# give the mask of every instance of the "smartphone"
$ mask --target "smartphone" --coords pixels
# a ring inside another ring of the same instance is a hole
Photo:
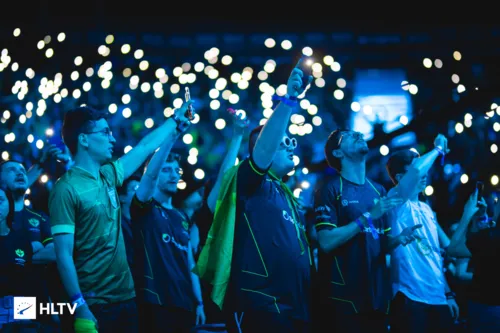
[[[482,200],[483,196],[484,188],[484,183],[480,181],[477,181],[476,184],[476,188],[478,192],[478,194],[477,198],[478,202]]]
[[[312,76],[312,66],[313,62],[312,58],[305,56],[303,56],[299,62],[297,66],[303,73],[304,74],[302,78],[302,89],[305,89],[309,83],[309,77]]]
[[[185,116],[190,120],[193,120],[194,118],[194,108],[190,105],[188,108],[188,109]],[[185,102],[187,102],[191,100],[190,92],[188,87],[185,87]]]
[[[65,145],[61,137],[60,137],[56,135],[47,135],[46,142],[49,145],[54,145],[58,148],[63,152],[65,151]]]

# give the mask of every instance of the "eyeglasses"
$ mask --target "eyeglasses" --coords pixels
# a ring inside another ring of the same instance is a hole
[[[338,142],[338,146],[339,148],[344,137],[347,138],[351,137],[358,138],[362,138],[363,136],[363,134],[358,132],[348,131],[344,132],[342,132]]]
[[[296,148],[298,144],[296,139],[294,138],[290,138],[286,136],[284,136],[280,145],[285,148],[292,146],[293,150],[294,149]]]
[[[100,133],[108,137],[109,138],[113,136],[112,132],[109,128],[105,128],[103,129],[98,131],[86,132],[83,134],[91,134]]]

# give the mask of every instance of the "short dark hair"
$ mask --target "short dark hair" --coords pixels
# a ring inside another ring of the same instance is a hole
[[[248,144],[249,154],[252,155],[252,153],[259,135],[261,132],[264,126],[265,125],[261,125],[259,126],[258,126],[252,130],[249,136],[249,140]]]
[[[5,194],[7,198],[8,202],[9,209],[9,213],[7,214],[6,221],[9,228],[12,229],[13,222],[14,220],[15,208],[15,204],[13,196],[11,191],[9,190],[4,186],[0,186],[0,190],[2,190]]]
[[[394,184],[397,184],[396,175],[402,173],[406,173],[406,167],[412,164],[413,160],[419,157],[418,153],[412,150],[406,149],[408,150],[403,150],[392,154],[386,164],[386,168],[388,172],[390,177]]]
[[[340,147],[338,143],[340,139],[342,132],[348,131],[343,129],[337,129],[330,133],[330,134],[325,145],[324,151],[327,162],[329,166],[335,169],[339,172],[341,171],[341,159],[336,157],[331,153],[335,150],[339,149]]]
[[[95,126],[95,122],[101,119],[106,119],[108,115],[107,111],[98,110],[88,106],[83,106],[67,111],[65,115],[62,128],[62,137],[65,144],[73,155],[77,154],[78,138],[80,134],[90,130]]]

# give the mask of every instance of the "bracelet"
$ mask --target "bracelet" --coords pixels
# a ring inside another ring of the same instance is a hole
[[[203,307],[204,303],[203,305],[203,301],[198,301],[197,304],[198,302],[197,306],[199,306]]]
[[[74,295],[70,298],[70,303],[72,303],[81,298],[83,298],[83,294],[82,293],[78,293]]]
[[[362,233],[364,230],[364,226],[359,219],[359,218],[355,220],[355,221],[360,229]]]
[[[76,309],[86,304],[85,298],[81,297],[79,298],[73,302],[71,302],[72,305],[76,305],[75,309]]]
[[[297,98],[295,97],[291,97],[287,95],[285,96],[275,96],[275,100],[276,99],[280,101],[286,105],[291,107],[295,107],[299,104]]]
[[[368,222],[371,232],[372,235],[375,240],[377,240],[379,237],[378,233],[373,224],[373,222],[371,218],[372,217],[369,217],[367,218]]]

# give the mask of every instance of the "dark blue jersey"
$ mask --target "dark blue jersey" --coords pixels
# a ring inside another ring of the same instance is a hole
[[[134,251],[133,246],[133,234],[132,229],[131,220],[124,215],[122,213],[121,222],[122,230],[125,246],[126,248],[127,260],[130,267],[131,269],[133,266]]]
[[[390,297],[389,290],[389,278],[385,255],[385,246],[390,229],[386,216],[372,221],[379,235],[378,239],[374,239],[369,227],[330,253],[319,252],[318,270],[321,282],[321,295],[341,313],[351,314],[375,310],[387,312]],[[335,176],[323,185],[315,192],[315,225],[318,232],[324,229],[331,229],[344,226],[354,221],[370,210],[380,198],[386,195],[385,189],[380,185],[368,179],[363,185],[356,184],[339,176]]]
[[[36,297],[40,295],[40,285],[34,282],[41,277],[36,274],[31,263],[31,258],[33,254],[31,242],[22,231],[17,231],[11,230],[7,236],[0,236],[0,297],[11,296],[17,296]]]
[[[304,214],[288,201],[284,191],[280,185],[280,181],[268,174],[267,170],[259,170],[249,158],[242,162],[239,168],[237,178],[237,212],[229,294],[225,302],[235,311],[253,310],[279,313],[291,317],[309,321],[311,260],[309,248],[305,233]]]
[[[26,235],[32,242],[36,241],[41,243],[45,246],[53,241],[50,227],[50,223],[47,217],[32,210],[26,207],[20,211],[16,211],[14,215],[13,230],[18,231],[22,230]]]
[[[189,220],[186,215],[175,209],[166,209],[153,199],[146,203],[141,203],[135,195],[131,207],[131,213],[134,248],[134,277],[139,300],[154,304],[181,308],[191,311],[193,310],[194,298],[192,287],[191,271],[188,260],[189,242]]]

